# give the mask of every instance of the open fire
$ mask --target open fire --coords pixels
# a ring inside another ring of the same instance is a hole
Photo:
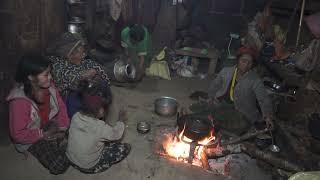
[[[215,136],[211,130],[210,136],[206,137],[203,139],[197,142],[193,142],[193,140],[185,136],[184,137],[184,132],[185,128],[183,128],[183,129],[179,134],[173,133],[172,134],[168,134],[167,137],[162,143],[163,148],[165,152],[165,155],[174,158],[179,161],[192,164],[199,167],[203,166],[201,160],[203,152],[204,153],[206,145],[215,140]],[[192,152],[194,153],[189,153]]]

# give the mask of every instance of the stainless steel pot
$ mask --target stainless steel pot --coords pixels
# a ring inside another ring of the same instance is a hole
[[[171,97],[163,96],[157,99],[156,99],[154,104],[155,106],[155,111],[158,115],[165,116],[172,116],[176,114],[177,112],[178,104],[177,100]]]
[[[120,82],[127,82],[135,79],[136,77],[136,71],[135,67],[131,64],[126,63],[122,60],[118,60],[114,65],[113,71],[115,79]]]
[[[71,19],[68,23],[67,28],[68,28],[68,32],[73,33],[82,33],[83,31],[83,26],[85,22],[82,18],[78,17],[71,17]]]
[[[68,24],[67,29],[68,27],[68,32],[73,33],[73,34],[76,33],[82,33],[83,31],[83,30],[82,26],[80,26],[77,24]]]
[[[72,18],[71,16],[69,23],[76,24],[84,24],[85,22],[85,20],[83,18],[75,16],[73,16]]]

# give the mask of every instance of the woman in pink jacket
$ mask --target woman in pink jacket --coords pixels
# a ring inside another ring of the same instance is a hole
[[[49,169],[50,173],[55,174],[59,174],[65,172],[69,166],[69,162],[65,154],[65,150],[66,146],[64,142],[65,131],[68,129],[70,123],[67,114],[65,105],[59,93],[51,81],[50,66],[50,61],[41,56],[35,55],[25,55],[20,61],[16,73],[16,85],[11,91],[7,99],[9,103],[9,116],[10,134],[13,142],[18,152],[24,153],[25,155],[29,152],[39,160],[42,165]]]

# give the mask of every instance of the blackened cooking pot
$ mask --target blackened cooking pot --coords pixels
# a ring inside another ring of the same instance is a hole
[[[184,132],[183,135],[190,139],[191,139],[194,141],[198,141],[202,140],[206,137],[210,136],[211,132],[215,131],[214,130],[214,128],[211,122],[208,118],[206,118],[192,114],[188,114],[188,115],[179,116],[177,117],[178,133],[181,133],[183,130],[184,128]]]

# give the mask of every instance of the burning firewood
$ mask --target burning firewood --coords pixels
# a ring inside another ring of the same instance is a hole
[[[213,159],[226,156],[230,154],[242,153],[241,152],[241,148],[240,144],[232,144],[234,145],[219,146],[211,148],[206,148],[205,152],[207,156],[209,159]]]
[[[205,151],[201,153],[201,160],[202,166],[205,170],[209,170],[210,168],[208,160],[208,158]]]

